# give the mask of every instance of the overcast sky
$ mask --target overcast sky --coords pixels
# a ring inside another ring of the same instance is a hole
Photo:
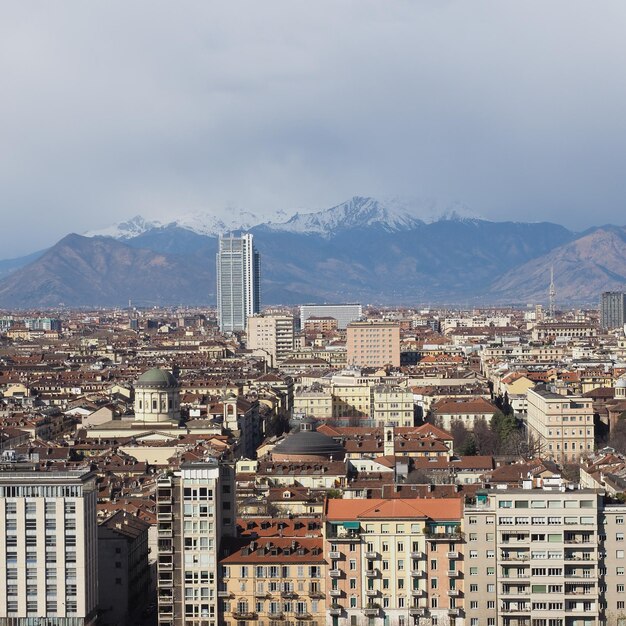
[[[626,2],[432,0],[428,1],[304,0],[161,2],[153,0],[31,2],[6,0],[2,5],[0,24],[0,258],[19,256],[51,244],[69,231],[81,232],[140,214],[161,219],[181,213],[237,207],[255,212],[326,208],[354,195],[422,196],[467,204],[472,211],[489,219],[551,220],[579,230],[600,223],[625,223],[626,151]]]

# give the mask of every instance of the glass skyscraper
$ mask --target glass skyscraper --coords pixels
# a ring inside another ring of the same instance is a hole
[[[247,316],[260,312],[260,262],[259,255],[253,244],[253,237],[250,233],[235,237],[231,234],[226,236],[220,236],[216,262],[217,272],[217,300],[219,325],[222,332],[245,331]]]

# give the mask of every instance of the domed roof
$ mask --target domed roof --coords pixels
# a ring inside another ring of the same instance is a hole
[[[272,453],[290,455],[317,456],[331,457],[331,456],[343,458],[345,452],[343,446],[330,437],[316,431],[299,431],[287,435],[284,440],[275,446]]]
[[[626,379],[622,378],[619,378],[616,383],[615,386],[615,388],[626,388]]]
[[[154,368],[147,371],[140,376],[137,382],[137,387],[162,388],[169,388],[178,387],[178,382],[171,372],[158,368]]]

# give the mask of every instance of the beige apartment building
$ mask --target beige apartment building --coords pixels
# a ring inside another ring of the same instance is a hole
[[[525,481],[525,488],[478,492],[475,503],[465,505],[464,520],[466,531],[465,559],[466,623],[475,626],[592,626],[605,623],[607,613],[602,609],[601,593],[606,584],[615,590],[605,596],[611,608],[617,612],[618,600],[614,599],[620,582],[618,572],[623,572],[623,549],[621,553],[621,565],[611,562],[612,571],[610,584],[604,560],[613,549],[604,543],[609,540],[599,530],[605,526],[601,495],[595,490],[566,490],[557,477],[553,482],[547,479],[541,488],[533,488],[532,481]],[[623,525],[624,513],[615,516]]]
[[[319,387],[310,387],[306,388],[298,388],[294,393],[294,400],[293,411],[295,415],[299,414],[306,415],[320,419],[327,420],[333,418],[333,397],[330,389]]]
[[[295,324],[293,316],[285,314],[260,314],[247,317],[247,348],[253,352],[268,358],[270,367],[275,367],[287,357],[294,349]]]
[[[414,409],[413,394],[410,389],[402,387],[390,385],[379,385],[372,388],[371,411],[371,416],[375,426],[383,427],[390,426],[410,427],[414,425]]]
[[[347,325],[347,361],[349,365],[359,367],[382,367],[389,365],[396,367],[400,367],[400,324],[393,322],[363,321],[365,322],[353,322]]]
[[[23,463],[12,463],[0,468],[0,600],[0,626],[26,626],[44,624],[59,626],[90,626],[96,624],[98,603],[98,561],[97,557],[96,478],[93,472],[83,470],[39,471],[34,466]]]
[[[461,624],[463,615],[462,540],[462,501],[457,498],[445,499],[399,499],[387,500],[369,499],[327,500],[325,515],[325,553],[329,560],[327,575],[327,625],[332,626],[359,626],[363,624],[398,626],[423,623],[427,617],[430,624]]]
[[[237,626],[242,623],[261,624],[291,624],[305,626],[323,626],[326,617],[325,594],[325,576],[326,566],[322,537],[260,537],[247,543],[241,549],[221,560],[221,580],[219,595],[222,599],[222,625],[227,626]]]
[[[543,385],[538,385],[533,389],[529,389],[527,393],[528,408],[527,421],[528,434],[538,444],[541,456],[560,462],[575,462],[583,455],[591,453],[594,448],[594,413],[591,398],[563,395],[552,392]]]

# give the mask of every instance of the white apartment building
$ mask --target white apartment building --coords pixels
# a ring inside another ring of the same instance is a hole
[[[96,623],[98,599],[98,585],[96,497],[95,473],[86,470],[39,471],[32,465],[20,463],[5,464],[0,470],[0,596],[0,626],[90,626]]]
[[[214,459],[203,462],[182,464],[180,471],[160,475],[157,484],[158,579],[158,626],[215,626],[219,625],[217,584],[220,541],[223,536],[233,535],[236,524],[234,502],[234,483],[226,466],[220,466]]]

